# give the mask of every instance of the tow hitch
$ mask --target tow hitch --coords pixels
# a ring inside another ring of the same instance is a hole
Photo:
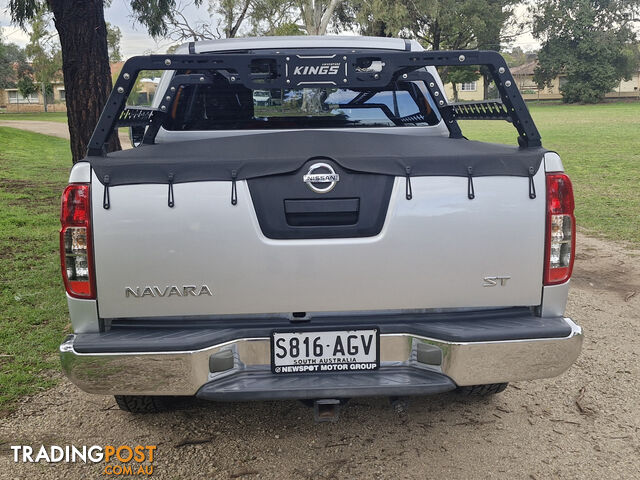
[[[313,401],[314,416],[314,420],[319,423],[322,422],[336,422],[339,418],[339,413],[341,404],[346,403],[338,399],[318,399]]]
[[[337,422],[339,419],[340,407],[346,404],[350,399],[316,399],[314,400],[302,400],[301,402],[305,405],[314,409],[314,419],[316,423],[329,422]],[[402,417],[407,415],[409,405],[409,401],[408,397],[389,397],[390,406],[398,416]]]

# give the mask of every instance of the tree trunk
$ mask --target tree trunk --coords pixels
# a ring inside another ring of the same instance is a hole
[[[328,25],[332,18],[337,7],[341,4],[343,0],[304,0],[299,3],[299,7],[301,11],[301,15],[308,35],[325,35]]]
[[[44,111],[46,113],[48,112],[47,105],[47,97],[45,84],[43,81],[41,84],[41,92],[43,97],[43,101]]]
[[[483,99],[487,101],[489,94],[489,87],[490,83],[493,79],[493,77],[487,72],[483,72]]]
[[[433,34],[432,49],[435,50],[440,50],[441,38],[442,31],[440,25],[437,21],[435,21],[433,27]]]
[[[48,4],[54,15],[54,22],[59,35],[63,60],[63,70],[70,141],[73,164],[85,157],[89,141],[112,88],[107,41],[107,34],[103,8],[103,0],[48,0]],[[121,149],[116,130],[107,145],[107,152]]]

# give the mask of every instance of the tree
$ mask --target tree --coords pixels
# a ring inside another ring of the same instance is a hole
[[[251,34],[258,36],[283,35],[303,35],[306,33],[297,22],[299,19],[299,11],[297,7],[297,0],[253,0],[251,9],[250,20],[252,27]]]
[[[47,9],[53,13],[54,23],[59,36],[62,54],[62,67],[65,85],[66,100],[72,158],[74,163],[83,158],[93,131],[112,88],[106,25],[104,17],[104,4],[106,0],[9,0],[9,8],[13,22],[23,27],[43,9]],[[155,37],[166,34],[167,30],[167,21],[176,5],[176,0],[129,0],[135,18]],[[107,144],[107,152],[121,148],[115,131]],[[193,0],[195,5],[200,5],[203,0]]]
[[[46,8],[53,13],[54,23],[59,36],[62,54],[62,67],[64,80],[72,157],[74,163],[85,156],[90,138],[112,87],[109,64],[106,27],[102,0],[8,0],[13,22],[24,28],[27,22],[37,16],[40,11]],[[109,151],[120,149],[118,137],[114,132],[107,147]]]
[[[298,35],[304,33],[296,23],[299,18],[299,12],[296,6],[297,0],[208,0],[209,20],[197,19],[189,19],[184,13],[186,9],[194,5],[193,2],[177,2],[166,19],[167,30],[162,36],[167,37],[177,42],[190,41],[197,41],[222,38],[231,38],[242,35],[248,32],[255,36],[274,35]],[[217,25],[213,25],[212,18],[217,18]],[[246,30],[247,23],[250,24],[250,30]]]
[[[464,67],[456,67],[445,71],[442,77],[443,82],[448,83],[449,81],[452,85],[454,98],[454,102],[458,102],[459,98],[457,85],[465,83],[473,82],[479,79],[481,75],[480,71],[475,66],[466,66]]]
[[[27,62],[24,50],[14,43],[5,44],[1,36],[0,38],[0,89],[11,88],[16,88],[18,80],[30,71],[30,67]]]
[[[297,6],[300,11],[300,15],[306,31],[308,35],[325,35],[329,24],[336,14],[339,6],[344,0],[297,0]]]
[[[122,57],[120,49],[121,32],[119,27],[112,25],[108,22],[106,22],[107,36],[107,42],[110,62],[117,62],[122,61]]]
[[[50,14],[44,10],[40,10],[30,22],[31,29],[30,40],[25,49],[25,53],[30,60],[34,78],[40,89],[43,99],[44,111],[48,111],[48,101],[51,97],[53,93],[52,82],[60,79],[60,71],[62,67],[62,61],[60,49],[54,34],[49,31],[50,18]]]
[[[512,8],[516,0],[414,0],[410,2],[399,0],[378,1],[370,2],[373,12],[373,18],[382,20],[388,25],[388,31],[395,35],[412,37],[434,50],[449,49],[477,48],[480,43],[485,47],[499,48],[499,37],[505,22],[512,14]]]
[[[543,41],[538,57],[539,64],[535,71],[534,78],[540,87],[549,86],[554,78],[564,74],[567,81],[559,87],[565,102],[578,102],[593,103],[599,101],[623,79],[628,79],[638,65],[638,49],[633,24],[639,20],[633,20],[640,11],[640,2],[624,0],[544,0],[532,7],[534,37]]]
[[[249,8],[251,4],[251,0],[218,0],[210,4],[210,12],[220,15],[222,19],[222,24],[225,38],[232,38],[236,37],[242,24],[249,13]]]
[[[24,76],[18,80],[17,85],[18,91],[23,98],[27,99],[27,102],[30,103],[29,97],[33,94],[37,92],[38,88],[34,83],[30,76]]]
[[[189,41],[200,41],[221,38],[222,35],[218,29],[213,29],[210,21],[199,19],[190,21],[184,13],[185,9],[195,5],[191,2],[183,3],[179,1],[171,10],[166,19],[167,30],[162,36],[179,43],[174,46],[174,51],[178,48],[180,42]],[[166,53],[174,53],[168,51]]]
[[[401,20],[393,20],[405,15],[406,11],[405,7],[395,0],[350,0],[340,4],[336,12],[336,27],[338,31],[356,31],[358,34],[367,36],[390,37],[399,33],[397,28],[393,31],[389,24],[390,22],[393,26],[400,25]]]
[[[515,45],[511,50],[502,52],[502,56],[503,55],[509,67],[511,68],[523,65],[524,64],[537,58],[537,52],[527,52],[523,51],[521,47]]]

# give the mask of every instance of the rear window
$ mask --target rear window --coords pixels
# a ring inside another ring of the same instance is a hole
[[[181,131],[198,130],[327,128],[427,126],[438,124],[440,118],[432,99],[427,96],[413,83],[403,83],[396,87],[376,91],[335,88],[263,89],[252,90],[242,86],[229,84],[223,77],[218,75],[214,85],[197,85],[180,87],[172,109],[163,126],[167,130]]]

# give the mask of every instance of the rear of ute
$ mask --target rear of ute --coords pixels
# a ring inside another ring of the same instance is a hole
[[[557,376],[572,364],[581,350],[582,330],[564,315],[575,250],[575,224],[572,186],[556,153],[543,153],[539,169],[528,177],[492,175],[468,177],[441,175],[408,176],[368,173],[349,169],[327,154],[331,147],[305,157],[296,170],[261,177],[229,182],[195,181],[165,185],[152,183],[109,186],[87,162],[76,166],[63,196],[60,237],[62,268],[74,332],[61,346],[62,366],[71,380],[86,392],[124,396],[193,396],[214,400],[307,399],[382,395],[395,396],[441,393],[461,387],[471,391],[498,391],[505,382]],[[390,143],[411,141],[411,136],[384,135]],[[331,191],[317,192],[304,178],[317,173],[315,186]],[[369,135],[344,135],[351,146],[360,137],[365,145]],[[333,142],[340,145],[340,134],[319,134]],[[249,134],[235,141],[261,143]]]

